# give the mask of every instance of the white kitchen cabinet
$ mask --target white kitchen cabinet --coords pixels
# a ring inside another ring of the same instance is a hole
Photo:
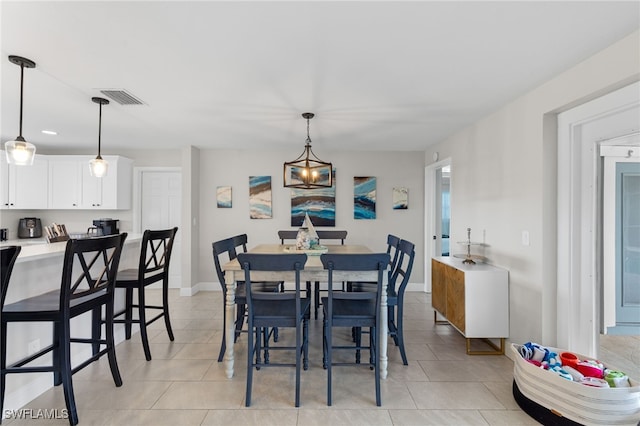
[[[88,209],[92,210],[131,209],[132,160],[118,156],[106,156],[102,157],[109,163],[109,169],[107,175],[101,178],[90,176],[89,161],[94,158],[90,156],[50,156],[49,179],[49,209]]]
[[[36,155],[32,166],[19,166],[11,165],[6,162],[4,151],[0,151],[0,209],[46,209],[48,205],[47,193],[48,189],[48,161],[47,156]]]
[[[509,300],[508,271],[497,267],[481,263],[473,264],[464,264],[461,259],[450,257],[439,257],[432,259],[432,306],[435,312],[440,314],[467,339],[467,354],[483,354],[487,353],[504,354],[504,339],[509,336]],[[471,339],[484,339],[490,346],[494,348],[495,352],[471,351]],[[500,339],[500,347],[498,347],[488,339]]]

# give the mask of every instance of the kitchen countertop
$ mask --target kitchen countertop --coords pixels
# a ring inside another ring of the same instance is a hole
[[[0,245],[1,246],[17,245],[23,247],[15,263],[25,262],[53,256],[64,253],[66,246],[66,241],[62,242],[48,243],[46,239],[42,238],[36,239],[21,239],[4,241]],[[135,243],[142,240],[142,234],[133,234],[129,233],[124,244]]]

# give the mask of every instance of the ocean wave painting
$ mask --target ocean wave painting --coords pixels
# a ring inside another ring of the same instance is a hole
[[[402,187],[393,188],[392,201],[392,205],[394,210],[401,210],[408,209],[408,188]]]
[[[217,197],[217,208],[232,208],[232,186],[218,186],[216,191]]]
[[[271,176],[249,176],[249,196],[250,218],[253,219],[263,219],[272,218],[272,201],[271,180]]]
[[[301,189],[291,188],[291,227],[298,227],[302,225],[305,217],[305,213],[308,213],[310,219],[314,226],[324,226],[335,227],[335,213],[336,209],[335,200],[335,168],[333,171],[333,184],[331,188]]]
[[[376,219],[376,177],[354,177],[354,219]]]

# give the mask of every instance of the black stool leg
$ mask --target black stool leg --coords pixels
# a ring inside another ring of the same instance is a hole
[[[170,321],[169,308],[168,285],[168,279],[165,279],[163,283],[163,308],[164,318],[165,324],[170,341],[174,341],[174,336],[171,325]]]
[[[125,290],[125,337],[128,341],[131,337],[132,321],[133,299],[133,288],[127,287]]]
[[[53,333],[53,343],[55,346],[52,351],[52,362],[55,367],[53,371],[54,379],[53,377],[54,386],[58,386],[62,384],[62,378],[60,372],[61,368],[56,366],[61,366],[60,365],[61,359],[60,355],[61,339],[61,333],[60,328],[63,324],[59,321],[55,321],[52,323]]]
[[[148,340],[146,318],[145,304],[145,300],[144,287],[138,289],[138,305],[139,321],[141,338],[145,355],[146,360],[149,361],[152,359]]]
[[[112,302],[106,305],[106,323],[105,323],[107,347],[108,351],[107,354],[111,372],[116,387],[122,386],[122,380],[117,363],[115,348],[114,333],[114,304]]]
[[[78,424],[78,420],[77,409],[73,390],[72,375],[72,369],[70,355],[70,327],[69,320],[67,319],[62,322],[59,329],[60,340],[58,344],[60,355],[60,362],[58,365],[54,365],[54,369],[58,369],[58,373],[62,376],[62,382],[64,395],[69,417],[69,421],[72,426]]]
[[[3,321],[1,323],[0,335],[1,333],[0,350],[0,415],[0,422],[4,416],[4,410],[3,412],[6,383],[6,358],[7,336],[7,323]]]

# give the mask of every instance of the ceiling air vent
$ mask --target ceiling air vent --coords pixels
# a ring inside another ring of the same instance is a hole
[[[144,103],[133,95],[122,89],[103,89],[99,91],[107,97],[120,104],[121,105],[144,105]]]

